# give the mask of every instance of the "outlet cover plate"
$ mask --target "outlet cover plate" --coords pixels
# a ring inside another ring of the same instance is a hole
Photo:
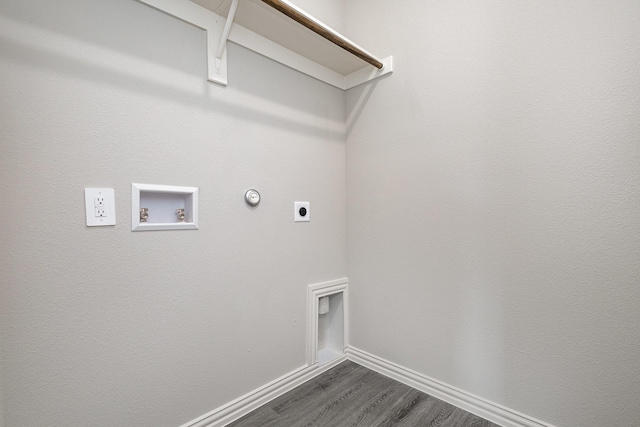
[[[85,188],[85,203],[86,225],[89,226],[111,226],[116,224],[114,188]]]
[[[310,202],[305,202],[296,201],[294,204],[294,222],[310,222]],[[302,215],[302,213],[303,212],[306,214]]]

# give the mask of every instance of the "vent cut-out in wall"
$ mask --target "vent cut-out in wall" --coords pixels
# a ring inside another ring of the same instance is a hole
[[[133,183],[132,188],[132,231],[171,230],[185,230],[198,228],[198,187],[193,187],[141,184]]]
[[[348,280],[346,278],[308,286],[308,334],[307,359],[308,365],[318,364],[323,365],[344,356],[348,344]]]

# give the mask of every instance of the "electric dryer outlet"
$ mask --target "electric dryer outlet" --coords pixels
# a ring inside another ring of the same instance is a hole
[[[310,222],[310,202],[304,202],[296,201],[294,204],[294,222]]]

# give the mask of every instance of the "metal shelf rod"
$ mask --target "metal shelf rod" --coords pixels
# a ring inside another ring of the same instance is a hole
[[[382,61],[321,22],[315,19],[290,3],[284,0],[262,0],[262,1],[290,18],[345,50],[378,69],[382,69],[383,65]]]

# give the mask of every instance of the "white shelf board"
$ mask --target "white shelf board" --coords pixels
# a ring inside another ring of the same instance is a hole
[[[278,11],[259,0],[241,0],[233,23],[244,27],[261,36],[266,38],[287,49],[335,71],[340,74],[347,75],[363,67],[366,63],[319,35],[307,29]],[[207,0],[191,0],[202,5]],[[226,16],[228,12],[228,6],[221,15]]]
[[[294,69],[343,90],[351,88],[394,71],[391,55],[381,60],[385,66],[379,70],[285,16],[259,0],[240,0],[228,40]],[[222,60],[215,61],[215,54],[232,0],[138,0],[207,31],[208,79],[219,84],[227,85],[226,64],[226,48]]]

